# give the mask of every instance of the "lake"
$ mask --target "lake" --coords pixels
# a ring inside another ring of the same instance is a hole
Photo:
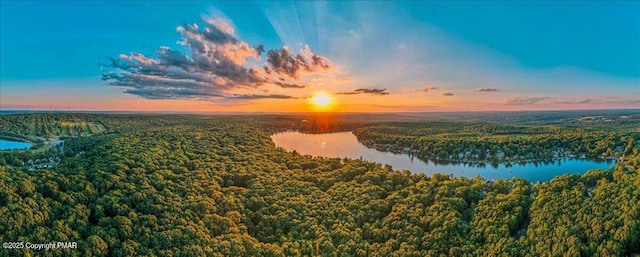
[[[290,151],[295,150],[299,153],[317,156],[362,159],[392,166],[396,170],[409,170],[413,173],[423,173],[429,175],[436,173],[447,174],[471,178],[479,175],[486,179],[509,179],[513,177],[523,178],[531,182],[542,181],[548,181],[556,176],[564,174],[582,174],[591,169],[603,169],[608,170],[610,166],[614,165],[614,161],[603,161],[583,159],[564,159],[555,161],[518,164],[508,167],[501,165],[497,167],[490,165],[480,167],[459,163],[435,163],[431,161],[425,161],[411,157],[407,154],[396,154],[389,152],[383,152],[369,148],[358,142],[356,136],[350,132],[329,133],[321,134],[308,134],[297,132],[284,132],[271,135],[272,139],[276,145]]]
[[[7,150],[22,149],[26,149],[31,147],[32,145],[29,143],[17,141],[13,141],[2,139],[0,139],[0,150]]]

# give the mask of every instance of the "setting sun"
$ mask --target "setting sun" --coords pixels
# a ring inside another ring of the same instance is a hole
[[[324,108],[329,107],[332,103],[333,105],[333,100],[332,96],[325,92],[319,91],[314,93],[314,96],[310,99],[310,103],[316,107],[320,108]]]

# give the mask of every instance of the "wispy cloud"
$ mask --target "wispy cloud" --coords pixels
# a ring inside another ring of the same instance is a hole
[[[589,98],[587,98],[583,100],[576,102],[579,104],[588,104],[592,102],[593,101]]]
[[[540,101],[552,98],[550,97],[534,97],[522,96],[520,97],[512,97],[506,98],[503,100],[503,104],[508,105],[531,105],[535,104]]]
[[[51,108],[51,106],[50,105],[32,104],[6,104],[2,103],[1,105],[0,103],[0,109],[44,109]]]
[[[272,82],[272,83],[279,86],[283,88],[305,88],[305,86],[297,84],[290,84],[282,82],[276,81]]]
[[[296,98],[296,97],[285,95],[257,95],[246,94],[242,95],[236,95],[230,96],[227,98],[234,99],[289,99]]]
[[[443,92],[439,95],[444,96],[453,96],[454,94],[450,92]]]
[[[606,103],[613,104],[640,104],[640,99],[635,99],[637,100],[622,100],[606,101]]]
[[[369,106],[384,109],[390,109],[395,110],[393,109],[406,110],[413,110],[428,109],[439,108],[439,106],[431,105],[386,105],[374,104]]]
[[[433,90],[438,89],[434,86],[427,86],[423,88],[422,91],[428,92]]]
[[[390,93],[385,91],[387,90],[385,89],[366,89],[362,88],[360,89],[356,89],[352,91],[335,93],[337,95],[350,95],[361,94],[380,95],[387,95]]]
[[[554,103],[563,104],[589,104],[593,102],[594,101],[590,98],[585,98],[585,99],[578,101],[560,101]]]
[[[339,77],[341,78],[336,78],[334,81],[334,83],[345,83],[352,82],[354,79],[351,77]]]
[[[472,91],[477,92],[498,92],[499,90],[495,88],[477,88],[479,89],[475,89]]]
[[[225,20],[220,18],[202,20],[203,25],[195,23],[176,27],[182,38],[179,43],[191,50],[188,54],[163,46],[156,53],[156,57],[149,57],[139,53],[122,54],[117,57],[107,57],[109,70],[102,74],[102,80],[107,81],[109,85],[125,88],[124,92],[149,99],[203,99],[212,100],[217,98],[240,99],[256,99],[267,98],[286,99],[285,95],[234,95],[235,90],[253,90],[264,85],[269,84],[288,89],[306,88],[305,81],[301,80],[302,75],[323,73],[333,68],[328,58],[314,54],[308,46],[293,54],[287,47],[269,50],[266,54],[266,62],[262,65],[249,65],[249,59],[259,60],[265,51],[263,46],[253,46],[236,38],[233,26]]]

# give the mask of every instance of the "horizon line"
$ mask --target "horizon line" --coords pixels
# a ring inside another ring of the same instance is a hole
[[[640,111],[640,107],[636,108],[609,108],[587,109],[551,109],[541,110],[537,109],[519,110],[449,110],[427,111],[342,111],[329,111],[325,112],[303,111],[220,111],[177,111],[155,110],[90,110],[84,109],[66,110],[54,109],[50,110],[44,109],[0,109],[0,114],[7,113],[23,112],[42,113],[108,113],[155,114],[380,114],[403,113],[504,113],[527,112],[569,112],[592,111],[630,111],[635,110]]]

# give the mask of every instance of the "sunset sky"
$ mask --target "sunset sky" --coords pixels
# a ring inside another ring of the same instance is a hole
[[[407,111],[553,110],[566,109],[640,108],[640,1],[576,2],[571,1],[501,2],[388,2],[374,1],[352,2],[233,2],[201,1],[188,3],[164,1],[158,2],[0,1],[0,109],[111,110],[231,112],[350,111],[382,112]]]

